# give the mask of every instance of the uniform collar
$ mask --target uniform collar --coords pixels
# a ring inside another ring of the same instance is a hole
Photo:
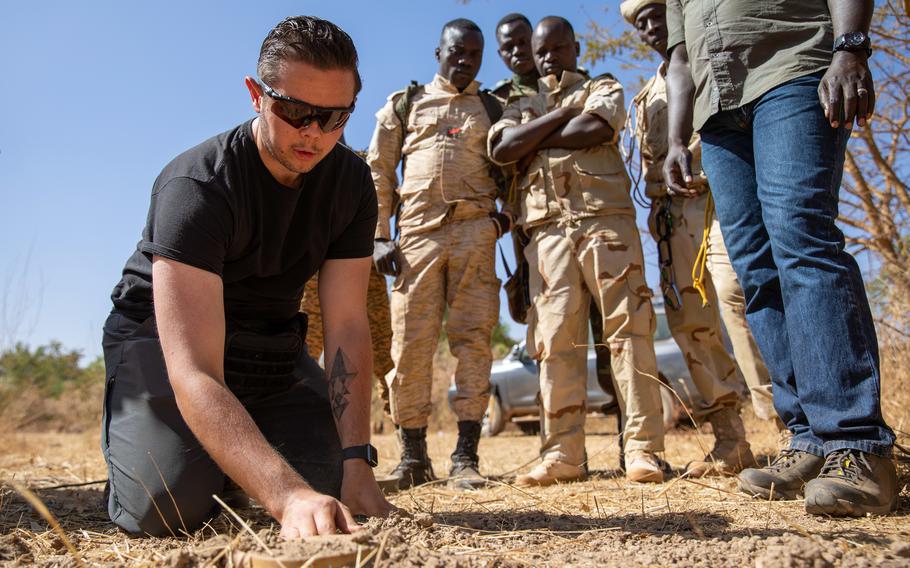
[[[536,81],[532,84],[526,84],[522,82],[522,76],[513,73],[511,80],[510,78],[512,84],[521,87],[529,88],[533,89],[536,84]]]
[[[445,92],[455,94],[459,93],[458,89],[448,80],[437,73],[431,83],[435,87]],[[474,95],[478,94],[480,87],[480,82],[473,80],[461,93],[463,94]]]
[[[564,90],[586,80],[585,76],[577,72],[564,71],[560,80],[558,82],[555,75],[549,75],[542,77],[538,80],[538,84],[542,93],[549,94]]]

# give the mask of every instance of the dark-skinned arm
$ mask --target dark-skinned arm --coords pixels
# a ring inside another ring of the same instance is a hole
[[[855,121],[860,127],[864,127],[873,114],[875,103],[874,83],[868,64],[868,55],[862,51],[857,52],[837,51],[833,56],[831,64],[822,78],[818,89],[819,99],[825,111],[826,118],[834,129],[842,124],[848,129],[852,128]],[[827,4],[831,17],[835,39],[846,33],[861,31],[868,34],[874,9],[874,0],[828,0]]]
[[[693,197],[699,194],[696,188],[688,186],[693,180],[691,169],[692,155],[688,145],[693,133],[693,110],[695,86],[691,75],[689,62],[685,44],[681,42],[672,49],[666,77],[668,104],[668,152],[663,169],[664,179],[670,194]]]
[[[581,108],[564,107],[556,109],[526,123],[508,127],[504,129],[498,139],[493,142],[491,149],[491,156],[494,161],[501,164],[516,162],[528,155],[536,152],[540,144],[558,129],[580,114]]]
[[[609,141],[614,137],[615,132],[608,122],[598,115],[587,113],[581,113],[568,121],[554,131],[538,145],[537,149],[552,148],[577,149],[587,148],[599,145]]]

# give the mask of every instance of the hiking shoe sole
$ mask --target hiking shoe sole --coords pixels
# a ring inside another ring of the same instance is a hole
[[[817,515],[860,517],[864,516],[868,514],[875,515],[887,515],[896,509],[898,501],[896,498],[892,503],[878,506],[858,504],[844,499],[837,499],[827,500],[823,503],[819,503],[819,496],[815,496],[807,499],[805,503],[805,509],[807,513]]]
[[[759,497],[764,500],[799,500],[802,496],[802,490],[779,490],[775,485],[772,492],[770,488],[754,484],[740,477],[738,486],[740,491],[753,497]]]

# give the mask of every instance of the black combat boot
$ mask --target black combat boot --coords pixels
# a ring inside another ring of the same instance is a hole
[[[479,458],[477,452],[481,431],[481,423],[477,421],[458,421],[458,428],[459,433],[456,448],[451,456],[452,466],[449,475],[449,485],[455,489],[472,490],[485,485],[487,480],[479,474]]]
[[[427,454],[426,435],[426,427],[413,429],[403,428],[398,429],[399,437],[402,447],[402,459],[390,475],[398,480],[398,488],[402,490],[436,480],[432,467],[431,461]]]

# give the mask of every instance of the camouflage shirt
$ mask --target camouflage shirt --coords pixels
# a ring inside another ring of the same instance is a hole
[[[626,116],[622,86],[610,74],[587,80],[582,74],[565,71],[560,82],[552,75],[539,79],[539,94],[516,100],[506,108],[501,119],[490,130],[488,141],[490,149],[505,128],[529,122],[557,108],[571,106],[583,107],[583,113],[591,113],[603,119],[612,127],[614,134],[611,140],[598,145],[582,149],[551,148],[539,150],[525,173],[519,179],[518,186],[521,192],[519,219],[519,224],[530,227],[546,223],[612,214],[635,215],[634,206],[629,192],[631,183],[618,148],[618,141]]]
[[[521,84],[519,76],[513,75],[511,78],[502,80],[494,86],[491,92],[495,96],[506,106],[519,98],[527,96],[532,96],[537,94],[537,85],[531,86]]]
[[[496,186],[490,175],[486,140],[490,120],[479,95],[479,83],[474,81],[461,93],[442,76],[436,75],[433,81],[423,86],[412,98],[404,131],[395,110],[395,102],[405,91],[394,92],[377,115],[377,123],[367,156],[377,193],[379,214],[375,238],[389,239],[391,235],[389,224],[393,211],[394,193],[398,192],[401,202],[398,224],[403,235],[430,231],[450,220],[467,219],[485,216],[495,210]],[[400,162],[405,162],[403,180],[399,188],[396,170]]]

